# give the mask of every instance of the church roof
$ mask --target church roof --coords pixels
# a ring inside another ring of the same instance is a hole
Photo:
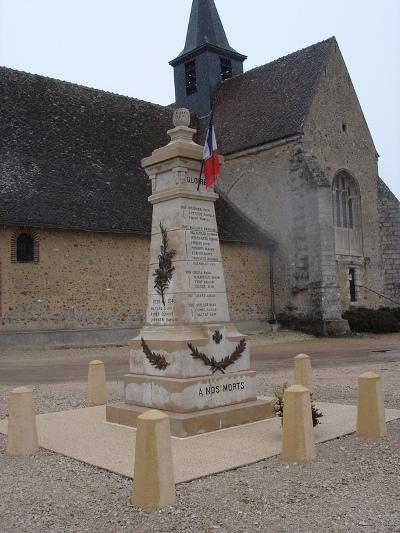
[[[0,224],[60,228],[80,230],[149,234],[151,226],[151,205],[146,201],[151,192],[150,183],[140,164],[141,159],[169,141],[166,132],[172,125],[172,109],[130,98],[65,82],[0,67]],[[226,241],[271,244],[271,240],[224,199],[220,198],[215,206],[221,239]]]
[[[216,95],[214,106],[214,120],[218,141],[218,145],[222,153],[228,154],[265,144],[301,133],[322,71],[325,65],[330,51],[337,40],[333,37],[249,71],[241,75],[225,81]],[[206,126],[206,118],[199,123],[201,132]]]
[[[170,62],[171,66],[179,62],[184,60],[194,52],[202,48],[215,48],[226,51],[231,55],[236,56],[243,60],[247,57],[240,54],[230,46],[215,4],[213,0],[193,0],[186,39],[184,50],[179,54],[177,58]]]
[[[150,233],[151,207],[147,200],[151,192],[150,183],[140,165],[140,160],[168,142],[166,131],[171,127],[173,109],[135,99],[40,76],[0,67],[0,224],[27,225],[42,227],[57,227],[93,231],[109,231],[145,234]],[[321,73],[335,39],[331,38],[224,82],[217,94],[214,107],[219,150],[226,155],[301,133]],[[272,241],[223,198],[215,204],[221,240],[270,243]],[[198,140],[202,142],[207,120],[203,119],[198,122]]]

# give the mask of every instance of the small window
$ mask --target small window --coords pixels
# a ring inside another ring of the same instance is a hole
[[[16,245],[16,258],[17,262],[34,262],[34,240],[31,235],[26,233],[18,234]]]
[[[346,123],[342,123],[342,131],[345,133],[347,133],[347,125]]]
[[[196,66],[196,65],[195,61],[191,61],[185,64],[185,74],[186,92],[187,96],[188,96],[197,92]]]
[[[351,302],[355,302],[357,301],[356,292],[356,273],[354,268],[350,268],[349,271],[349,284],[350,300]]]
[[[220,58],[221,77],[222,81],[224,81],[228,79],[232,78],[232,67],[231,60],[227,58],[221,57]]]

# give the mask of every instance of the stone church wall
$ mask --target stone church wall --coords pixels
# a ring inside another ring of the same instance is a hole
[[[350,78],[338,48],[333,42],[332,50],[311,106],[303,135],[284,143],[277,143],[244,152],[226,156],[220,187],[224,194],[279,244],[275,253],[275,291],[276,311],[320,321],[336,323],[338,328],[346,328],[341,322],[341,313],[350,307],[349,269],[354,268],[356,272],[357,305],[378,308],[379,298],[373,291],[381,293],[383,289],[382,259],[380,254],[377,179],[377,154]],[[332,194],[332,182],[337,172],[344,169],[353,177],[359,185],[361,199],[362,253],[343,255],[336,250]]]
[[[235,321],[265,320],[270,318],[271,314],[271,306],[269,256],[268,251],[255,246],[247,246],[234,243],[222,242],[221,247],[230,314],[231,318]]]
[[[400,206],[399,202],[383,181],[379,179],[378,183],[381,245],[384,274],[384,284],[383,295],[392,300],[381,298],[381,305],[391,307],[400,307]]]
[[[147,259],[149,251],[149,241],[148,237],[113,234],[109,234],[55,230],[36,230],[39,238],[39,260],[38,264],[28,263],[10,263],[10,242],[14,229],[7,229],[1,232],[2,282],[1,290],[2,302],[2,327],[15,330],[36,329],[119,327],[143,322],[144,318],[145,294],[144,289],[147,285]]]
[[[379,305],[379,297],[360,286],[365,286],[381,294],[383,287],[382,263],[380,253],[377,178],[377,154],[348,72],[338,47],[333,45],[331,54],[321,78],[319,87],[314,98],[304,130],[303,145],[304,152],[316,160],[325,178],[331,186],[335,175],[339,170],[345,169],[358,182],[361,198],[361,217],[363,248],[362,255],[343,255],[336,252],[337,272],[342,310],[348,309],[350,303],[349,299],[348,276],[349,268],[355,268],[357,273],[357,282],[358,304],[374,308]],[[331,219],[333,224],[333,206],[332,197],[321,207]]]
[[[293,225],[294,249],[293,267],[295,284],[292,289],[294,304],[299,307],[299,297],[303,297],[305,309],[304,315],[317,323],[321,321],[336,324],[334,332],[338,332],[336,321],[341,320],[341,315],[338,296],[333,239],[333,232],[331,212],[324,207],[330,202],[330,189],[323,184],[318,183],[300,154],[299,159],[300,167],[296,173],[293,165],[292,185],[297,184],[297,191],[293,203],[297,213],[296,220]],[[303,264],[307,264],[307,269],[303,268]]]
[[[258,225],[278,243],[274,256],[274,282],[275,312],[314,321],[317,329],[319,322],[328,319],[340,319],[337,301],[330,305],[329,295],[325,291],[321,276],[321,224],[327,225],[325,213],[320,213],[320,192],[316,186],[304,176],[304,161],[298,162],[299,138],[290,142],[282,143],[225,157],[222,180],[218,181],[220,188],[250,219]],[[335,258],[333,253],[331,257],[324,256],[323,260],[330,265],[336,288]],[[321,301],[324,301],[326,309],[322,309]],[[328,228],[333,232],[331,224]]]
[[[292,232],[293,216],[291,188],[291,165],[290,160],[293,149],[293,142],[266,150],[251,150],[243,154],[225,157],[222,176],[218,184],[222,192],[244,213],[276,241],[278,245],[274,253],[274,289],[276,312],[280,313],[287,310],[287,306],[291,305],[292,299],[291,295],[292,277],[291,266],[292,262],[294,241]]]
[[[11,241],[16,228],[2,228],[0,232],[0,331],[48,330],[90,328],[127,328],[143,325],[145,318],[149,249],[150,241],[148,236],[39,229],[35,229],[39,246],[37,263],[11,263]],[[221,243],[232,320],[258,320],[266,318],[270,303],[268,257],[264,249],[232,243]]]

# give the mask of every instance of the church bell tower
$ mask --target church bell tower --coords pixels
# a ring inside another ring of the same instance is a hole
[[[247,56],[240,54],[229,45],[222,23],[215,5],[214,0],[193,0],[186,40],[184,49],[170,64],[174,69],[176,103],[177,107],[184,107],[201,117],[210,113],[213,97],[220,84],[227,79],[243,73],[243,63]]]

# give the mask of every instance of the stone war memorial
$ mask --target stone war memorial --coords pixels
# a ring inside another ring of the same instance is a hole
[[[130,373],[125,376],[125,403],[107,406],[107,421],[135,427],[138,416],[150,407],[169,413],[172,435],[183,437],[267,418],[273,415],[272,402],[256,397],[256,373],[250,370],[250,355],[245,336],[240,333],[230,319],[214,205],[218,195],[206,187],[200,175],[203,148],[191,140],[196,131],[190,127],[190,111],[181,107],[175,111],[173,119],[175,127],[167,132],[172,140],[168,145],[158,149],[141,162],[152,183],[152,194],[149,199],[153,207],[150,259],[148,285],[147,321],[137,337],[130,341]]]
[[[276,6],[285,25],[300,30],[303,48],[246,71],[246,56],[230,46],[214,0],[189,0],[169,4],[128,2],[78,13],[85,36],[96,18],[110,33],[116,16],[119,35],[136,39],[135,59],[144,43],[141,32],[131,30],[130,20],[163,20],[151,35],[152,44],[166,53],[185,6],[191,8],[184,49],[169,63],[174,73],[175,101],[167,93],[167,83],[146,49],[148,69],[132,74],[160,90],[168,106],[0,66],[0,492],[0,533],[116,532],[320,532],[398,531],[400,456],[400,213],[398,200],[379,176],[377,152],[335,36],[307,46],[306,29],[298,25],[295,11]],[[277,19],[277,39],[253,23],[273,19],[271,5],[253,1],[254,19],[236,18],[252,46],[267,57],[276,49],[288,48]],[[106,39],[97,31],[102,58],[123,56],[119,39]],[[29,25],[36,34],[42,20],[51,27],[36,4]],[[322,33],[319,10],[307,10],[311,24]],[[4,29],[28,30],[18,17]],[[348,9],[352,32],[360,13]],[[332,2],[326,20],[342,13]],[[210,159],[219,181],[209,180]],[[51,26],[61,30],[58,10]],[[142,23],[145,39],[149,37],[148,25]],[[124,91],[130,86],[124,74]]]

